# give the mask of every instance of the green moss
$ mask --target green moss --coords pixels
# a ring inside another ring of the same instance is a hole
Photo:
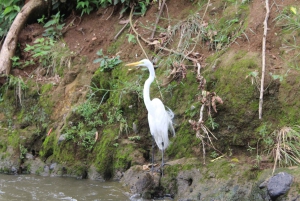
[[[200,141],[197,137],[196,139],[195,133],[188,122],[183,122],[180,126],[179,130],[177,132],[175,137],[170,139],[172,142],[166,151],[166,152],[169,157],[177,158],[176,159],[184,157],[191,157],[193,156],[193,152],[192,147],[200,145]]]
[[[119,36],[117,40],[110,44],[110,45],[107,50],[107,53],[112,54],[116,54],[118,50],[119,47],[124,43],[126,38],[124,34],[120,36],[120,38]]]
[[[253,119],[258,109],[258,102],[257,98],[259,95],[256,86],[252,85],[250,80],[246,79],[250,72],[255,71],[258,67],[259,60],[256,55],[246,54],[244,52],[237,54],[226,54],[226,57],[220,59],[225,61],[220,63],[228,64],[225,66],[219,67],[214,74],[205,75],[209,72],[204,73],[208,84],[211,88],[210,91],[213,91],[224,100],[224,105],[218,105],[219,112],[215,119],[215,121],[219,123],[219,128],[229,129],[229,125],[234,125],[230,133],[230,137],[233,143],[238,144],[242,143],[252,134],[251,125],[248,130],[244,128],[243,135],[236,129],[244,124],[252,124],[255,128],[258,123],[258,117],[253,121],[249,122],[249,119]]]
[[[53,134],[45,138],[45,141],[44,139],[40,152],[39,150],[39,155],[44,158],[46,159],[47,158],[53,154],[53,151],[56,146],[57,141],[56,143],[55,135]]]
[[[48,92],[53,88],[53,84],[52,83],[48,83],[43,85],[42,85],[41,89],[41,93],[42,95]]]
[[[8,146],[13,146],[11,147],[17,148],[19,147],[20,139],[19,135],[17,131],[13,131],[9,133],[8,136],[7,140],[8,144]]]
[[[114,161],[113,166],[114,170],[123,170],[123,171],[128,169],[132,164],[131,165],[132,157],[132,153],[134,152],[134,148],[132,144],[131,144],[123,146],[121,145],[116,149],[114,157]]]
[[[280,120],[282,125],[289,125],[300,124],[300,115],[298,111],[298,109],[300,106],[300,102],[298,98],[300,95],[299,89],[300,85],[300,81],[299,74],[300,73],[296,72],[295,73],[288,75],[283,81],[280,86],[279,91],[279,101],[281,105],[282,114],[279,117]]]
[[[230,179],[233,173],[236,172],[236,167],[234,168],[230,162],[225,159],[221,159],[213,162],[208,163],[207,166],[208,171],[207,172],[205,177],[207,178],[211,177],[209,175],[212,173],[216,175],[214,176],[218,179]]]
[[[113,173],[113,158],[115,150],[115,147],[113,146],[115,137],[117,136],[117,132],[116,132],[111,128],[105,128],[102,133],[100,139],[100,143],[97,143],[95,147],[94,148],[94,152],[96,155],[93,162],[99,173],[106,179],[112,177]]]

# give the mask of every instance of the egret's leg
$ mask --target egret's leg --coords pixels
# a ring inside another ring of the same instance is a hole
[[[154,138],[152,135],[152,165],[151,170],[153,175],[154,163],[154,145],[155,147],[154,142]]]
[[[162,152],[162,162],[161,166],[162,176],[163,178],[163,173],[164,159],[164,142],[162,142],[162,149],[163,147]]]

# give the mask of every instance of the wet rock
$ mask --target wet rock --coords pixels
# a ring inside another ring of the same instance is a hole
[[[34,158],[34,156],[32,154],[28,153],[27,152],[25,158],[28,159],[33,160]]]
[[[104,182],[105,180],[97,171],[95,166],[93,165],[88,169],[88,173],[87,178],[93,180],[101,181]]]
[[[141,194],[143,199],[144,198],[143,196],[149,198],[149,195],[151,195],[150,191],[159,186],[159,177],[161,176],[156,173],[152,174],[151,176],[151,172],[143,170],[142,166],[138,165],[134,166],[133,166],[128,170],[126,171],[122,179],[121,178],[121,182],[125,187],[129,187],[131,193],[134,194]]]
[[[44,173],[44,168],[46,164],[39,158],[38,157],[34,159],[27,159],[24,164],[25,165],[23,166],[30,167],[28,171],[32,174],[36,174],[44,176],[48,176],[49,175],[49,171],[48,173]]]
[[[58,163],[51,163],[49,168],[50,170],[54,170],[57,164]]]
[[[48,165],[45,165],[43,170],[44,171],[39,174],[42,176],[49,176],[50,174],[50,170]]]
[[[112,180],[115,181],[120,181],[124,174],[124,172],[118,171],[117,170],[114,174],[114,176]]]
[[[183,171],[179,172],[178,176],[177,177],[178,195],[180,195],[182,197],[187,197],[193,192],[195,187],[202,176],[198,169],[190,169],[192,170]]]
[[[293,180],[293,176],[285,172],[281,172],[277,174],[270,178],[269,182],[268,180],[267,189],[269,194],[272,199],[273,200],[280,196],[285,194],[290,188],[292,184]]]
[[[131,200],[129,201],[143,201],[143,200],[140,194],[136,194],[132,195],[129,199]]]
[[[15,166],[12,166],[10,170],[10,173],[13,174],[17,174],[18,170]]]
[[[20,163],[19,164],[19,159],[18,157],[14,157],[15,152],[14,151],[13,147],[9,146],[8,146],[5,152],[0,153],[0,172],[7,174],[10,174],[11,172],[11,168],[12,166],[17,167],[19,167]]]

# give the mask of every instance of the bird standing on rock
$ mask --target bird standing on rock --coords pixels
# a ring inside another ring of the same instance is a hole
[[[148,112],[148,121],[151,134],[156,143],[158,147],[162,152],[162,161],[161,168],[164,164],[164,151],[169,145],[168,130],[175,136],[175,131],[173,125],[172,119],[174,118],[174,113],[168,108],[166,110],[164,105],[160,99],[156,98],[152,100],[150,98],[150,84],[154,81],[155,77],[155,73],[153,64],[147,59],[140,60],[142,61],[126,64],[126,66],[138,66],[147,67],[150,73],[149,77],[145,82],[144,86],[143,93],[144,102]],[[153,173],[154,155],[154,144],[152,144],[152,171]]]

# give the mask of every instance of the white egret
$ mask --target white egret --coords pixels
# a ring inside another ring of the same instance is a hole
[[[172,121],[174,114],[170,109],[166,110],[164,105],[160,99],[156,98],[152,100],[150,98],[150,84],[154,81],[155,77],[155,73],[153,65],[148,59],[144,59],[140,61],[128,64],[125,66],[140,66],[147,67],[150,73],[149,77],[145,82],[143,92],[143,96],[145,105],[148,111],[148,121],[150,129],[151,134],[155,141],[158,147],[162,152],[162,161],[161,168],[164,164],[164,150],[169,146],[168,129],[175,137],[175,132]],[[153,173],[154,153],[154,144],[152,144],[152,171]]]

